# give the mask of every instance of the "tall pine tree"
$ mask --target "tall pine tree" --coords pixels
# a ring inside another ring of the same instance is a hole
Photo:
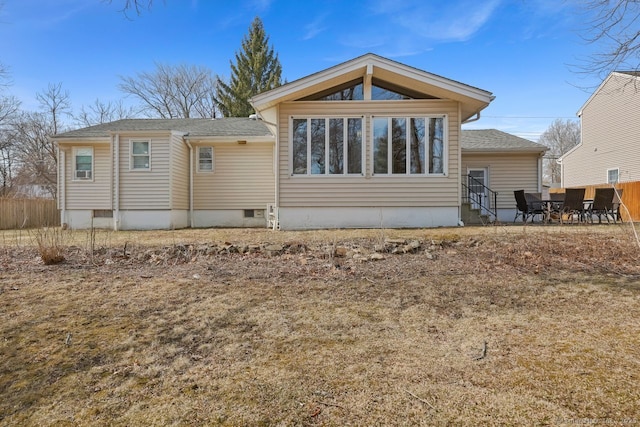
[[[269,40],[265,32],[261,19],[257,16],[250,26],[248,34],[243,38],[241,51],[235,54],[236,63],[231,62],[231,76],[228,84],[218,78],[218,106],[224,117],[246,117],[255,112],[249,102],[250,98],[259,93],[272,89],[281,85],[281,66],[278,57],[273,48],[268,45]]]

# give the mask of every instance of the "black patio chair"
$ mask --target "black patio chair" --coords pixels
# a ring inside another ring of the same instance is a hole
[[[621,213],[620,208],[621,210],[622,201],[623,189],[615,189],[615,193],[613,203],[613,209],[614,213],[613,218],[614,218],[614,222],[621,221],[622,221]]]
[[[613,206],[615,194],[615,188],[596,188],[593,201],[587,209],[586,214],[593,224],[593,217],[597,215],[600,225],[602,222],[602,216],[604,216],[609,224],[610,222],[610,217],[615,220],[614,206]]]
[[[585,188],[569,188],[565,190],[565,196],[559,213],[561,225],[564,223],[564,217],[567,216],[573,224],[575,217],[581,223],[584,219],[585,213],[584,200]]]
[[[525,224],[530,217],[533,223],[535,215],[540,215],[544,217],[546,211],[543,209],[542,202],[538,196],[536,201],[535,194],[527,193],[523,190],[515,190],[514,195],[516,202],[516,214],[513,220],[514,224],[520,215]]]

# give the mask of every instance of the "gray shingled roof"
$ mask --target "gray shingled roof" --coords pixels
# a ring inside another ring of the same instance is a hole
[[[543,152],[547,150],[546,146],[531,141],[511,134],[494,129],[485,129],[481,130],[463,130],[461,136],[461,146],[463,151],[490,151],[497,152],[514,151]]]
[[[272,136],[266,125],[262,121],[248,118],[223,118],[219,119],[125,119],[75,130],[55,135],[54,138],[75,138],[108,137],[113,132],[140,131],[174,131],[187,133],[191,136],[216,137],[249,137]]]
[[[616,71],[616,72],[633,76],[638,77],[640,77],[640,71],[635,71],[631,70],[633,71]]]

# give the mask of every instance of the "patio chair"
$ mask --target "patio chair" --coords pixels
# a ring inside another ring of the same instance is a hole
[[[593,201],[587,209],[586,214],[593,224],[593,216],[597,216],[600,224],[602,223],[602,216],[604,215],[608,223],[610,223],[610,215],[615,221],[613,204],[615,195],[615,188],[596,188]]]
[[[623,189],[615,189],[615,193],[613,203],[613,207],[614,215],[613,213],[614,222],[621,221],[622,221],[621,213],[620,209],[622,204],[622,201]]]
[[[565,196],[559,213],[560,215],[560,221],[562,225],[564,222],[564,217],[567,216],[573,224],[575,217],[580,223],[584,218],[585,212],[584,201],[585,188],[569,188],[565,190]]]
[[[525,224],[530,217],[532,222],[533,222],[535,216],[538,215],[544,216],[545,212],[543,208],[542,203],[539,196],[536,198],[535,194],[527,193],[523,190],[515,190],[514,195],[516,202],[516,215],[513,222],[515,222],[520,215]]]

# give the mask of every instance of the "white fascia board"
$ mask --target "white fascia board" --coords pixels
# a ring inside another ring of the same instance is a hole
[[[271,136],[243,136],[239,135],[233,136],[187,136],[189,135],[183,137],[193,144],[216,143],[238,144],[239,141],[244,141],[247,143],[268,143],[272,144],[275,143],[275,137]]]
[[[111,137],[109,136],[107,137],[67,137],[61,138],[51,137],[50,140],[55,142],[58,144],[64,144],[87,143],[105,143],[107,144],[111,142]]]

